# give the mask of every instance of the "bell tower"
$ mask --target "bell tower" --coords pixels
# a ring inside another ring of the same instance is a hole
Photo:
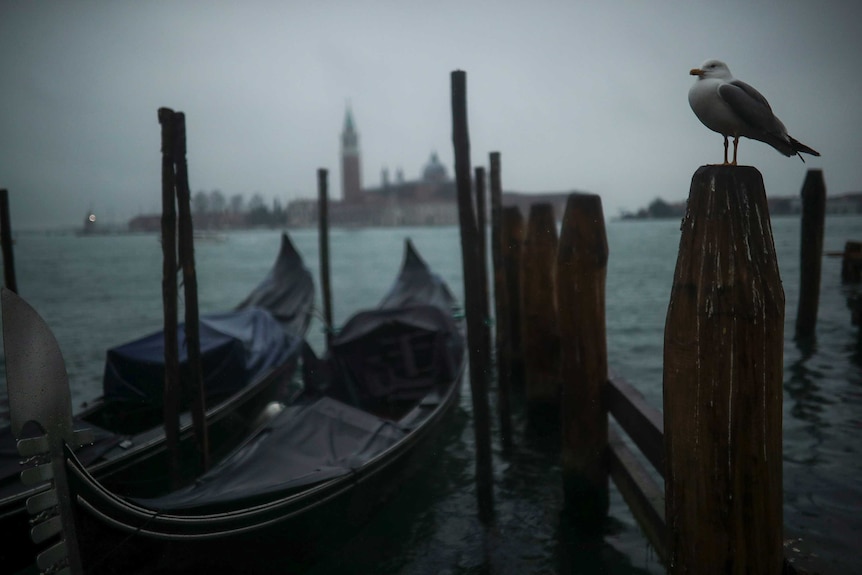
[[[346,203],[356,203],[362,200],[359,140],[354,124],[351,110],[348,105],[346,112],[344,126],[341,136],[342,199]]]

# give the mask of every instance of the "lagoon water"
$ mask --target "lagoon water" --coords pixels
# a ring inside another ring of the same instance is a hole
[[[603,543],[581,543],[561,525],[559,514],[562,500],[558,455],[551,445],[524,432],[524,413],[516,412],[516,448],[512,457],[503,458],[495,438],[494,467],[497,521],[492,531],[484,531],[476,517],[473,483],[473,437],[469,389],[465,385],[460,407],[445,434],[432,445],[433,459],[346,548],[335,550],[310,570],[316,575],[342,573],[660,573],[664,571],[616,490],[612,490],[611,516]],[[775,218],[772,223],[786,299],[784,395],[784,475],[785,525],[804,541],[791,543],[816,554],[835,573],[862,572],[857,543],[862,540],[862,461],[859,438],[862,433],[862,357],[846,303],[849,288],[840,284],[840,259],[824,257],[816,344],[798,347],[793,340],[799,281],[799,219]],[[105,349],[158,329],[161,323],[161,247],[155,235],[79,236],[64,234],[20,233],[14,246],[20,294],[43,316],[56,335],[65,358],[76,405],[100,394]],[[608,222],[607,331],[610,368],[636,386],[653,406],[661,409],[663,329],[679,242],[679,220]],[[458,229],[454,228],[393,228],[385,229],[338,229],[331,231],[332,287],[336,325],[356,310],[377,304],[400,267],[404,239],[410,237],[422,255],[464,301]],[[279,248],[279,231],[230,232],[222,242],[198,242],[196,252],[201,313],[233,308],[267,271]],[[823,250],[842,250],[845,240],[862,238],[862,216],[829,216]],[[291,237],[319,284],[317,231],[291,230]],[[316,319],[308,336],[318,353],[324,348],[321,323]],[[0,372],[0,426],[6,417],[5,374]]]

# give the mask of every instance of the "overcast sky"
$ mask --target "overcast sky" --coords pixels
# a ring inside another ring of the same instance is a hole
[[[821,152],[823,158],[786,158],[767,145],[744,139],[740,145],[740,162],[760,169],[769,195],[798,195],[807,168],[824,168],[829,195],[862,190],[862,39],[859,2],[611,2],[347,1],[195,2],[169,1],[123,2],[2,0],[0,10],[0,186],[10,189],[14,228],[79,226],[89,208],[117,222],[160,208],[159,106],[186,112],[191,190],[219,189],[227,195],[260,193],[266,200],[315,197],[317,167],[330,168],[331,189],[340,197],[339,136],[349,102],[360,134],[364,186],[379,185],[381,170],[402,168],[407,179],[415,179],[434,150],[452,174],[450,72],[459,68],[467,72],[472,165],[486,165],[489,151],[501,152],[504,189],[531,192],[582,190],[601,194],[607,217],[642,206],[658,196],[677,202],[687,196],[691,175],[699,165],[722,161],[722,138],[701,125],[688,106],[689,69],[712,57],[726,61],[734,75],[760,89],[794,137]]]

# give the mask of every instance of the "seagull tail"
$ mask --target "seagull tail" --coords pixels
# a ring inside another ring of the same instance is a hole
[[[789,136],[788,137],[789,141],[792,146],[795,153],[801,158],[800,153],[805,153],[809,154],[813,156],[820,156],[820,153]]]

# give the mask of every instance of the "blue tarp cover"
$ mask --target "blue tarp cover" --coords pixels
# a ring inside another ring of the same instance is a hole
[[[162,497],[134,500],[147,507],[164,511],[203,509],[213,510],[223,505],[226,510],[241,507],[251,500],[314,484],[350,473],[403,438],[407,433],[391,422],[327,397],[323,397],[311,403],[289,406],[260,430],[246,443],[191,485]]]
[[[299,340],[289,337],[269,312],[256,307],[238,311],[204,316],[200,320],[200,345],[206,395],[210,397],[230,394],[240,390],[262,373],[283,363],[298,350]],[[161,405],[164,385],[164,335],[162,331],[108,350],[103,381],[105,400],[136,401]],[[188,365],[185,334],[185,325],[181,324],[177,330],[180,350],[181,378],[188,379]]]

